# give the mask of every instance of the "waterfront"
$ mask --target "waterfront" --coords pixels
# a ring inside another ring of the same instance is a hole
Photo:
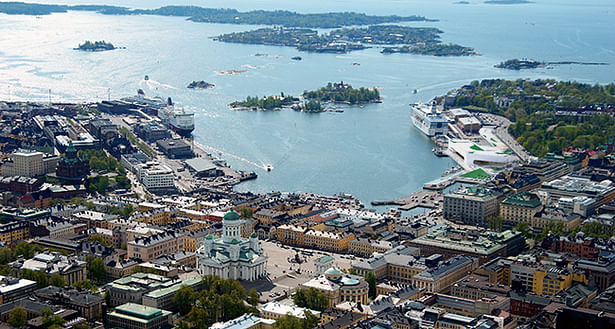
[[[237,189],[261,192],[274,190],[291,191],[297,190],[332,194],[340,192],[352,193],[367,203],[375,199],[394,199],[413,193],[455,164],[448,158],[436,158],[431,152],[433,145],[410,124],[408,103],[427,100],[475,79],[500,77],[509,79],[545,77],[594,83],[612,82],[615,59],[613,28],[613,5],[603,0],[581,7],[574,4],[552,7],[553,1],[529,6],[455,6],[447,2],[431,6],[423,2],[400,9],[404,3],[389,1],[379,8],[360,0],[352,9],[373,14],[417,14],[442,20],[434,23],[413,23],[412,26],[436,26],[444,31],[443,40],[473,47],[484,56],[461,58],[440,58],[400,54],[385,56],[373,49],[342,55],[301,53],[291,48],[227,44],[211,41],[209,37],[223,33],[250,30],[255,26],[192,23],[176,17],[149,17],[105,16],[92,13],[57,14],[40,18],[1,15],[0,94],[2,98],[47,100],[50,88],[53,100],[80,101],[132,95],[140,87],[151,95],[171,96],[179,104],[195,110],[197,127],[193,135],[198,142],[262,165],[272,164],[274,170],[269,172],[235,158],[223,156],[233,168],[258,171],[258,180],[239,185]],[[340,79],[355,86],[380,87],[385,102],[347,110],[343,113],[304,114],[291,111],[267,112],[229,112],[226,104],[250,95],[297,94]],[[610,62],[610,66],[600,67],[573,65],[519,72],[496,69],[492,65],[513,57],[528,57],[540,60],[575,60]],[[339,3],[309,8],[307,4],[261,1],[251,5],[245,2],[195,3],[204,6],[236,7],[244,10],[269,6],[307,11],[348,10]],[[128,48],[104,53],[79,53],[71,49],[86,39],[106,40]],[[189,90],[184,86],[192,80],[203,80],[216,84],[215,89]],[[244,69],[248,71],[233,75],[217,75],[216,71]],[[257,53],[265,53],[282,57],[250,56]],[[581,17],[573,25],[569,20],[577,15]],[[294,56],[302,56],[301,63],[290,59]],[[151,81],[142,80],[147,73]],[[148,3],[150,7],[164,4]]]

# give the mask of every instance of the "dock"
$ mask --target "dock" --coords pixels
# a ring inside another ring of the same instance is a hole
[[[416,208],[426,208],[433,209],[437,207],[443,200],[443,196],[440,192],[423,190],[412,194],[408,196],[395,200],[375,200],[370,203],[375,206],[390,205],[399,206],[399,209],[407,211]]]

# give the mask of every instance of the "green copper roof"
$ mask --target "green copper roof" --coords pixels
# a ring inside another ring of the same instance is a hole
[[[335,268],[330,268],[324,273],[327,274],[333,275],[337,275],[341,274],[341,271]]]
[[[258,236],[254,231],[250,236],[250,238],[257,238]]]
[[[76,152],[76,148],[74,146],[72,141],[70,141],[68,146],[66,150],[67,154],[69,152]]]
[[[213,240],[214,238],[215,237],[211,234],[209,234],[206,238],[206,240]]]
[[[235,221],[240,219],[240,218],[239,214],[232,209],[224,215],[223,220],[226,221]]]

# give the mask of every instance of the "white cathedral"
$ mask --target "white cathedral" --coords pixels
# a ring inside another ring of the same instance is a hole
[[[266,269],[267,257],[263,255],[256,232],[252,234],[249,239],[241,238],[241,222],[239,214],[232,210],[224,215],[222,223],[223,227],[222,237],[217,237],[209,234],[197,250],[197,269],[200,275],[215,275],[224,279],[233,278],[231,279],[252,281],[257,280],[266,276]]]

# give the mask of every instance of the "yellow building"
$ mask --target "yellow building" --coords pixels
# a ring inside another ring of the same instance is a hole
[[[29,238],[29,225],[27,221],[15,221],[7,223],[3,224],[0,224],[0,241],[7,244],[14,242],[25,240]]]
[[[515,225],[522,222],[532,226],[532,220],[536,214],[540,212],[543,207],[541,202],[536,195],[527,192],[523,192],[507,197],[500,205],[500,215],[505,222],[509,222]]]
[[[552,267],[548,269],[544,268],[537,269],[533,277],[533,282],[532,289],[535,294],[548,296],[552,296],[562,290],[569,288],[575,282],[580,282],[584,284],[589,283],[584,273],[572,273],[564,268]]]
[[[329,303],[328,307],[333,307],[340,303],[347,302],[360,303],[364,305],[368,305],[368,296],[369,284],[364,280],[361,277],[342,273],[339,269],[334,268],[330,268],[323,274],[301,285],[304,288],[313,288],[327,296]]]
[[[149,223],[162,226],[179,221],[181,219],[177,217],[177,211],[173,210],[169,208],[163,208],[145,212],[137,213],[131,216],[131,219],[137,221]]]

